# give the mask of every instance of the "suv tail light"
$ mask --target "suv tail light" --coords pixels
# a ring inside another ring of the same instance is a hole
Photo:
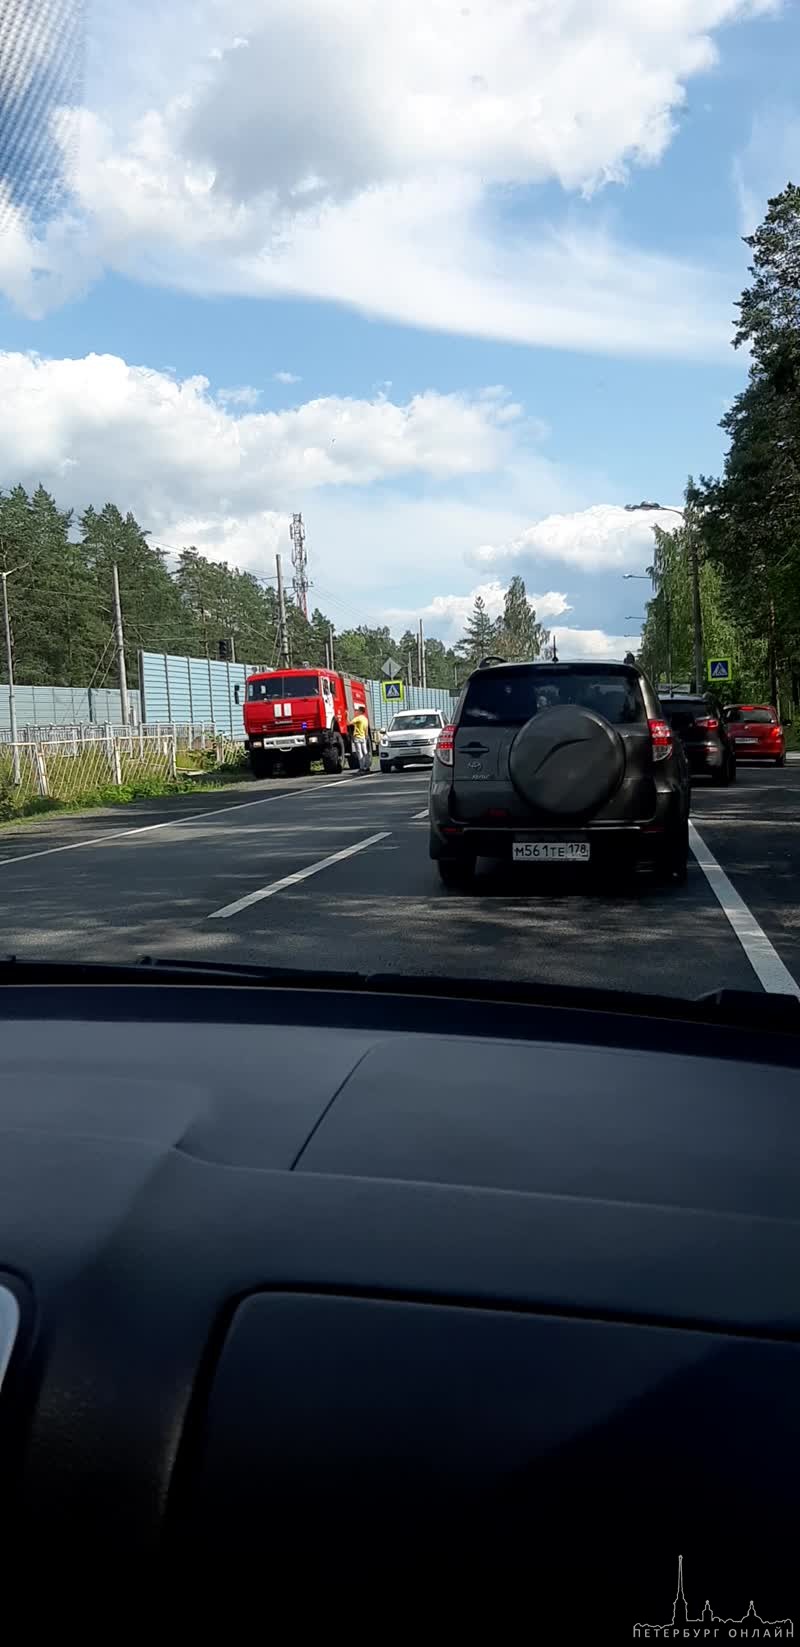
[[[435,751],[436,756],[442,764],[452,766],[454,762],[454,741],[457,728],[455,724],[451,724],[442,728],[437,739]]]
[[[650,732],[653,756],[654,761],[662,760],[671,755],[673,747],[673,736],[671,727],[667,721],[659,719],[650,719],[648,723]]]
[[[696,720],[695,725],[699,728],[706,731],[715,731],[719,729],[719,720],[712,716],[707,717],[701,717]]]

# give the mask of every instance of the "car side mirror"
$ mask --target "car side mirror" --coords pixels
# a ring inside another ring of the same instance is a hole
[[[234,700],[238,706],[240,702],[240,686],[237,682],[234,687]]]

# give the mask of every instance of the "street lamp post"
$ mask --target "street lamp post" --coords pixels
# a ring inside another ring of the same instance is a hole
[[[694,690],[698,692],[702,689],[703,669],[702,615],[700,595],[698,542],[696,532],[689,527],[688,542],[688,550],[692,591],[694,677]],[[685,526],[689,525],[687,518],[687,512],[674,506],[663,506],[654,502],[643,501],[637,504],[628,504],[624,506],[628,512],[647,511],[673,512],[680,516]]]
[[[665,613],[667,681],[671,685],[673,680],[671,642],[671,606],[667,590],[663,585],[657,590],[655,598],[663,600]],[[625,580],[646,581],[653,581],[649,574],[638,574],[626,573],[622,575]]]

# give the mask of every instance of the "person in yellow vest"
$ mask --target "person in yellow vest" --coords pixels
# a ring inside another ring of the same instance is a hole
[[[361,774],[368,773],[371,768],[371,758],[369,724],[365,709],[359,708],[355,713],[351,726],[354,751],[358,757],[359,764],[358,769]]]

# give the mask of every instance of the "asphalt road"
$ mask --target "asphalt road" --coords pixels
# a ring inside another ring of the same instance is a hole
[[[314,967],[544,980],[692,995],[719,987],[761,988],[754,963],[771,989],[800,985],[800,758],[781,769],[740,766],[738,784],[727,791],[696,784],[692,801],[698,853],[714,855],[707,874],[693,857],[685,888],[658,888],[644,875],[622,889],[594,883],[585,868],[497,872],[482,866],[471,894],[443,890],[427,853],[427,772],[250,783],[212,795],[184,796],[81,816],[62,817],[0,830],[0,949],[24,957],[129,961],[144,955]]]

